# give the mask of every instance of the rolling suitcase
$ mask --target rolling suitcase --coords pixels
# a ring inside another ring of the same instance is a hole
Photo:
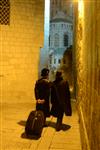
[[[25,131],[26,135],[29,136],[34,136],[32,137],[36,136],[40,137],[43,129],[44,123],[44,113],[41,111],[39,110],[37,111],[38,110],[34,111],[30,112],[30,113],[26,122]]]

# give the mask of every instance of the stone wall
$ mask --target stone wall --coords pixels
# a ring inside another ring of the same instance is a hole
[[[1,98],[2,102],[12,103],[13,102],[18,102],[16,103],[23,102],[32,102],[34,98],[34,94],[33,90],[35,81],[38,77],[38,73],[39,53],[40,49],[43,45],[44,15],[44,0],[10,0],[10,25],[0,25],[1,30],[0,31],[1,39],[0,37],[1,47],[1,68],[0,72]]]
[[[76,27],[75,32],[76,30],[75,38],[74,42],[76,43],[75,47],[76,51],[75,53],[76,69],[77,79],[76,77],[77,88],[76,92],[78,111],[79,109],[79,118],[81,135],[82,143],[82,149],[85,150],[99,150],[100,148],[99,142],[100,140],[100,110],[99,112],[100,105],[100,101],[99,103],[100,97],[100,27],[100,2],[98,1],[93,0],[91,3],[91,1],[83,0],[79,0],[75,7],[76,7],[75,16],[75,23]],[[82,4],[80,7],[80,2],[84,2]]]

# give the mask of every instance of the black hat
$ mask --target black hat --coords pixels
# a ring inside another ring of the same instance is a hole
[[[57,71],[56,74],[56,78],[62,77],[62,72],[61,71]]]
[[[43,70],[42,68],[41,75],[42,76],[48,76],[49,72],[49,69],[45,68]]]

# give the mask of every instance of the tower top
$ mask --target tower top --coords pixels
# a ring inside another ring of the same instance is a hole
[[[72,23],[71,18],[70,18],[62,11],[57,11],[56,15],[52,18],[50,22],[67,22]]]

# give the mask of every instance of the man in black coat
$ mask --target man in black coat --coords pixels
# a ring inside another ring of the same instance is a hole
[[[51,111],[51,115],[54,115],[52,116],[57,117],[56,130],[57,131],[61,130],[63,116],[65,112],[66,117],[67,116],[71,116],[72,114],[71,104],[70,99],[70,95],[69,86],[68,82],[63,80],[62,76],[62,72],[60,71],[59,70],[56,74],[56,78],[55,81],[53,81],[51,88],[51,102],[52,106]]]
[[[43,70],[42,68],[41,74],[41,78],[40,79],[36,81],[35,87],[35,91],[36,105],[36,110],[41,110],[45,113],[44,114],[45,119],[44,126],[46,126],[45,121],[46,123],[46,117],[49,117],[50,115],[49,107],[49,103],[50,89],[50,84],[48,79],[49,73],[49,69],[45,68]]]

